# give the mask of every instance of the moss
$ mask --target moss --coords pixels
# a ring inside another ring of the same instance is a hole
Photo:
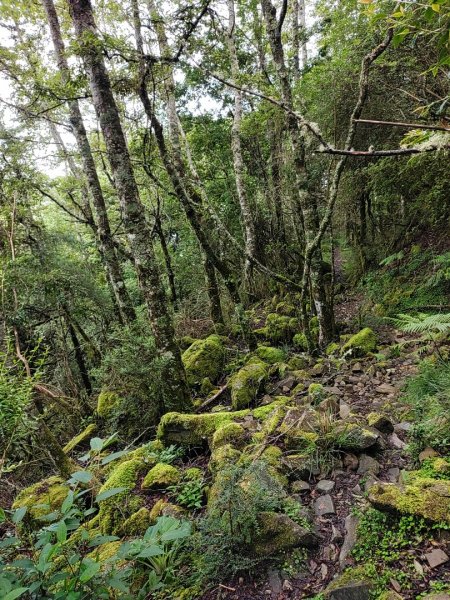
[[[283,301],[277,303],[275,310],[277,314],[287,316],[294,316],[295,314],[295,307],[287,302]]]
[[[430,466],[433,471],[436,475],[444,475],[450,477],[450,459],[448,458],[438,457],[429,459]]]
[[[327,355],[331,355],[336,354],[340,349],[340,345],[334,341],[327,346],[325,351]]]
[[[308,395],[311,401],[311,402],[316,403],[323,399],[325,395],[325,393],[323,385],[319,383],[311,383],[308,388]]]
[[[294,397],[299,394],[300,394],[305,391],[305,387],[306,387],[304,383],[299,383],[292,389],[291,394],[291,396]]]
[[[118,541],[114,541],[108,542],[99,546],[93,551],[86,556],[100,563],[102,563],[114,557],[117,553],[122,543],[119,539]]]
[[[259,359],[269,364],[273,364],[280,363],[284,361],[286,357],[286,353],[282,349],[268,346],[261,345],[257,348],[255,352]]]
[[[193,344],[197,341],[197,339],[191,336],[187,335],[181,338],[179,342],[180,347],[183,351],[187,349]]]
[[[222,339],[220,336],[214,334],[203,340],[197,340],[183,353],[182,358],[185,368],[189,385],[198,387],[207,376],[211,381],[215,381],[222,371],[225,351]]]
[[[298,320],[293,317],[285,316],[274,313],[270,313],[266,319],[266,324],[267,338],[271,340],[272,343],[289,343],[292,339],[299,326]]]
[[[295,523],[288,515],[271,512],[263,512],[258,515],[258,534],[253,546],[255,553],[260,556],[269,556],[273,554],[277,554],[284,550],[300,546],[311,547],[315,545],[316,541],[315,536],[308,530]]]
[[[131,458],[118,465],[113,469],[108,478],[98,492],[101,493],[106,492],[115,488],[125,488],[125,490],[111,497],[99,502],[99,526],[102,533],[106,534],[110,534],[114,533],[124,520],[134,512],[138,510],[142,501],[138,496],[130,495],[130,491],[135,488],[139,475],[148,467],[144,461],[140,458]]]
[[[24,518],[24,524],[32,529],[41,527],[43,522],[38,520],[52,512],[60,509],[69,492],[69,487],[63,479],[57,476],[52,476],[23,489],[17,496],[12,506],[14,510],[25,507],[27,508],[27,512]]]
[[[120,398],[117,393],[109,391],[103,391],[98,395],[97,406],[97,413],[100,417],[104,418],[108,418],[112,413],[116,409],[120,403]]]
[[[155,523],[158,518],[162,516],[169,516],[177,518],[181,518],[185,512],[183,508],[177,505],[168,502],[163,499],[160,499],[155,503],[150,512],[150,519],[152,524]]]
[[[191,468],[186,469],[183,474],[183,478],[186,480],[191,481],[202,481],[204,476],[203,475],[203,471],[199,468],[195,467],[191,467]]]
[[[373,583],[367,572],[367,568],[364,566],[358,566],[356,567],[348,568],[328,585],[324,593],[325,597],[327,597],[333,591],[344,586],[348,585],[352,583],[359,583],[366,582],[369,586]]]
[[[247,364],[234,375],[230,378],[231,401],[233,409],[237,410],[248,407],[255,399],[268,377],[267,365],[259,359]]]
[[[284,472],[290,480],[308,480],[315,469],[314,461],[309,453],[304,453],[300,454],[289,454],[283,457],[282,467]]]
[[[218,448],[226,444],[230,444],[234,446],[238,447],[242,445],[245,439],[245,431],[242,426],[234,422],[230,422],[224,424],[216,430],[213,436],[211,446],[213,450]]]
[[[199,414],[166,413],[162,418],[158,427],[157,436],[166,443],[176,443],[184,445],[201,445],[204,441],[212,439],[214,433],[218,428],[224,424],[248,415],[251,411],[246,410],[234,412],[223,412]]]
[[[213,452],[210,459],[208,467],[211,472],[215,473],[219,472],[228,466],[234,464],[238,461],[241,456],[241,452],[232,447],[229,443],[220,447]]]
[[[288,364],[289,368],[293,371],[300,371],[305,369],[309,364],[309,360],[304,357],[296,355],[296,356],[291,357],[288,362]]]
[[[309,322],[309,326],[310,330],[313,335],[317,335],[319,332],[319,320],[317,316],[313,316],[310,320]]]
[[[80,433],[74,437],[64,446],[63,451],[68,454],[75,448],[87,440],[91,438],[91,436],[95,433],[97,429],[97,424],[91,423]]]
[[[349,354],[354,357],[361,357],[377,350],[377,340],[376,335],[371,328],[364,328],[356,334],[350,337],[350,338],[343,346],[341,352],[344,354]]]
[[[392,423],[389,418],[385,415],[375,412],[371,412],[367,417],[367,421],[369,426],[374,428],[384,433],[391,433],[394,431],[394,427]]]
[[[294,335],[293,340],[293,345],[300,350],[306,351],[308,348],[307,339],[305,334],[303,333],[298,333]]]
[[[374,446],[378,441],[380,436],[376,431],[369,428],[366,428],[356,423],[342,422],[338,422],[332,433],[334,440],[335,449],[336,448],[346,451],[362,451]]]
[[[210,377],[205,377],[202,382],[200,388],[200,394],[203,396],[208,396],[215,389],[214,386],[209,378]]]
[[[152,467],[143,480],[141,487],[143,490],[156,489],[164,489],[171,485],[178,483],[180,479],[180,473],[179,469],[171,465],[163,463],[159,463]]]
[[[126,519],[120,527],[119,531],[120,535],[127,536],[138,536],[143,535],[148,528],[153,522],[151,518],[151,512],[145,507],[143,507]]]
[[[434,522],[450,524],[450,480],[436,480],[432,478],[425,478],[414,472],[408,474],[406,485],[402,485],[383,483],[376,484],[369,489],[369,500],[377,509],[391,511],[418,516]]]

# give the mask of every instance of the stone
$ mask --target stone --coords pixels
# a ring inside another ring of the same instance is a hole
[[[362,366],[360,362],[356,362],[351,368],[352,372],[356,373],[358,372],[362,372],[363,370]]]
[[[333,501],[330,495],[326,494],[317,498],[315,502],[314,501],[314,506],[315,514],[320,517],[323,516],[331,515],[335,514],[335,510]]]
[[[296,382],[296,381],[295,377],[291,376],[289,376],[280,381],[277,385],[277,388],[282,389],[286,388],[286,391],[290,391],[294,386]]]
[[[393,394],[397,391],[395,387],[389,384],[385,383],[384,383],[379,386],[375,388],[375,391],[381,394],[387,394],[385,395]]]
[[[355,471],[358,469],[359,461],[358,457],[354,454],[350,453],[346,454],[343,459],[343,463],[346,468],[350,470]]]
[[[320,480],[317,484],[315,490],[321,493],[328,493],[332,491],[335,486],[335,482],[330,480]]]
[[[375,334],[371,328],[364,328],[356,334],[350,337],[350,338],[342,347],[341,353],[345,356],[362,357],[372,352],[376,351],[377,345],[377,339]]]
[[[282,590],[282,583],[279,572],[274,569],[269,569],[268,574],[268,582],[270,586],[271,590],[273,594],[278,595]]]
[[[345,419],[350,416],[351,410],[350,406],[346,403],[342,401],[340,402],[339,415],[341,419]]]
[[[357,531],[359,523],[359,518],[354,515],[350,514],[345,518],[345,523],[346,533],[343,544],[340,551],[339,558],[339,564],[341,569],[345,567],[346,560],[354,546],[357,540]]]
[[[334,587],[331,591],[325,593],[325,597],[331,600],[370,600],[370,592],[372,587],[369,582],[361,581],[357,581],[346,583],[338,587]]]
[[[317,539],[311,530],[300,526],[291,519],[288,515],[279,513],[269,512],[263,512],[258,515],[258,534],[253,543],[253,549],[258,556],[267,556],[287,549],[301,546],[310,548],[317,544]]]
[[[431,447],[427,447],[419,454],[418,458],[421,463],[428,459],[438,457],[440,456],[439,453],[432,448]]]
[[[361,452],[376,445],[381,435],[375,430],[368,427],[363,427],[356,423],[344,422],[339,422],[335,427],[333,433],[336,441],[335,444],[336,448],[344,450]]]
[[[379,431],[388,434],[394,432],[394,426],[390,419],[385,415],[375,412],[373,412],[368,415],[367,419],[369,426],[373,427]]]
[[[408,445],[400,439],[397,435],[396,433],[391,433],[388,437],[388,443],[393,447],[401,450],[403,449]]]
[[[331,541],[334,542],[341,542],[343,539],[343,535],[341,531],[333,524],[332,527],[332,532]]]
[[[398,467],[394,467],[389,469],[388,468],[387,475],[390,482],[395,483],[399,480],[400,474],[400,470]]]
[[[397,431],[404,432],[409,432],[412,428],[412,424],[409,422],[400,422],[402,423],[395,424],[394,427],[394,431],[399,432]]]
[[[437,548],[424,555],[429,565],[432,569],[436,568],[446,563],[449,559],[449,556],[442,550]]]
[[[362,474],[371,473],[375,475],[378,475],[380,471],[380,465],[378,461],[370,456],[366,455],[367,454],[362,454],[359,459],[359,466],[357,472],[358,474]]]
[[[294,493],[302,493],[310,491],[311,487],[306,481],[301,480],[297,480],[292,482],[291,487],[291,491]]]
[[[427,596],[422,596],[422,600],[450,600],[450,594],[436,592],[438,593],[433,593],[425,595]]]

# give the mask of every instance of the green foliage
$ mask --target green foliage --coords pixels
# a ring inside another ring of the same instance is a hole
[[[447,335],[450,333],[450,313],[438,313],[436,314],[419,314],[415,316],[404,314],[399,314],[396,319],[393,320],[397,328],[407,333],[417,333],[433,335],[437,333]]]

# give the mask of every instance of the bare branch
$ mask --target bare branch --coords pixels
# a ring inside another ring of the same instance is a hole
[[[450,127],[441,126],[425,124],[415,123],[410,123],[389,121],[385,121],[366,119],[355,119],[355,123],[370,124],[384,126],[401,127],[411,129],[415,129],[432,130],[450,132]]]

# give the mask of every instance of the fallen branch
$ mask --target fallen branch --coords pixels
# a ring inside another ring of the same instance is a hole
[[[198,407],[196,408],[195,412],[197,413],[214,402],[217,398],[219,398],[228,387],[228,382],[218,390],[213,396],[209,398]]]
[[[330,148],[324,148],[316,150],[316,153],[360,157],[376,157],[399,156],[405,156],[433,152],[441,150],[450,150],[450,144],[442,145],[435,144],[422,148],[418,147],[391,149],[393,150],[377,150],[359,151],[350,149],[350,150]]]
[[[365,119],[355,119],[355,123],[370,124],[384,126],[401,127],[411,129],[423,129],[450,132],[450,127],[439,126],[435,125],[422,124],[418,123],[410,123],[389,121],[385,121]]]

